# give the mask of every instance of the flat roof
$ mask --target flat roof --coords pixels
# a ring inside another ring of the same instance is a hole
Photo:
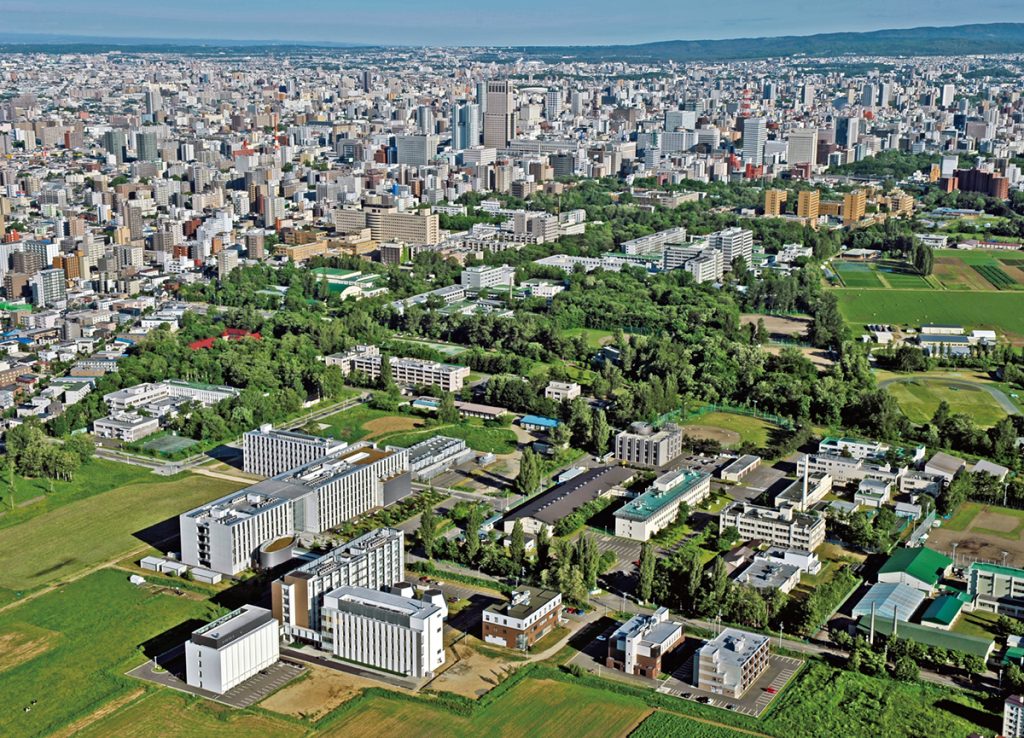
[[[266,624],[274,621],[273,613],[269,610],[251,605],[245,605],[228,614],[193,631],[191,641],[196,644],[217,649],[221,649],[253,632]]]
[[[974,562],[969,566],[969,571],[976,570],[998,575],[1012,577],[1020,579],[1024,579],[1024,569],[1020,569],[1001,565],[982,562]]]
[[[794,575],[799,576],[801,569],[796,565],[774,562],[769,560],[757,558],[737,576],[737,581],[744,584],[760,589],[777,589],[792,579]]]
[[[493,603],[486,608],[489,612],[516,619],[524,619],[541,609],[557,598],[562,597],[559,592],[551,590],[532,587],[520,587],[507,602]]]
[[[523,518],[534,518],[548,524],[553,525],[585,504],[601,496],[613,488],[627,483],[636,474],[633,470],[620,466],[606,466],[589,470],[564,483],[559,485],[528,500],[508,514],[505,519],[512,520]]]
[[[676,501],[706,480],[710,479],[710,475],[704,472],[687,470],[673,487],[664,491],[653,486],[615,512],[613,516],[642,521],[646,520],[657,512]]]
[[[737,665],[743,665],[764,646],[768,643],[768,637],[759,634],[747,632],[732,628],[726,628],[713,639],[707,642],[700,650],[702,656],[709,650],[720,661]]]
[[[330,607],[326,601],[331,600],[346,604],[358,614],[391,622],[398,622],[402,619],[423,620],[438,612],[440,608],[429,601],[413,599],[396,594],[363,587],[343,586],[328,592],[325,596],[325,607]]]

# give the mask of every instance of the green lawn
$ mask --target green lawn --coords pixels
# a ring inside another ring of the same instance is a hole
[[[993,397],[983,389],[963,386],[962,384],[945,381],[940,377],[915,377],[887,385],[888,391],[894,396],[903,412],[913,423],[920,424],[929,422],[942,401],[948,402],[953,412],[970,415],[976,424],[983,427],[990,427],[1005,417],[1007,413]]]
[[[972,502],[964,502],[956,511],[948,521],[944,521],[942,525],[943,528],[956,531],[965,531],[971,524],[976,515],[982,511],[983,507],[980,503]]]
[[[754,417],[724,412],[715,411],[689,421],[684,425],[695,425],[715,427],[736,432],[740,435],[741,441],[750,442],[760,446],[765,446],[770,442],[772,432],[778,430],[777,426],[768,421]]]
[[[649,710],[640,699],[590,687],[549,680],[527,679],[481,709],[474,711],[472,719],[419,702],[376,696],[360,701],[345,717],[318,733],[323,736],[383,735],[410,733],[418,737],[535,736],[557,735],[561,738],[604,736],[624,736]]]
[[[106,702],[133,689],[137,684],[122,675],[125,670],[144,660],[140,646],[171,629],[193,621],[192,628],[223,613],[222,609],[208,603],[159,593],[130,584],[126,573],[110,569],[100,571],[0,615],[0,637],[23,634],[25,626],[55,634],[47,641],[0,672],[0,691],[4,696],[4,709],[0,710],[0,735],[12,737],[46,735],[101,707]],[[166,735],[169,722],[150,735]],[[29,713],[22,710],[36,700]]]
[[[879,267],[879,271],[883,280],[891,287],[897,289],[932,289],[933,285],[922,275],[906,271],[899,271],[884,267]]]
[[[570,338],[578,336],[583,336],[588,346],[594,349],[598,349],[614,340],[614,332],[602,329],[582,328],[573,328],[559,331],[559,335],[563,337]]]
[[[984,711],[982,705],[966,693],[919,682],[906,683],[884,678],[876,678],[832,668],[813,661],[785,691],[763,721],[766,732],[787,738],[816,738],[825,736],[907,738],[923,736],[965,736],[973,732],[990,735],[1001,729],[1001,717]]]
[[[0,535],[0,589],[28,592],[88,568],[118,558],[145,544],[133,534],[170,519],[195,506],[240,488],[240,483],[186,473],[172,477],[159,477],[150,474],[146,481],[138,481],[63,505],[44,515],[38,515],[20,524],[6,528]],[[177,534],[177,522],[171,522],[161,535]]]
[[[146,468],[94,458],[80,468],[71,481],[26,478],[15,475],[15,510],[0,505],[0,528],[21,523],[30,518],[75,501],[108,491],[112,489],[152,478],[152,473]],[[7,479],[0,480],[4,490],[4,503],[9,504],[7,493]],[[31,504],[19,507],[32,500]]]
[[[934,252],[934,257],[951,257],[956,258],[968,265],[974,265],[997,264],[1000,260],[1015,261],[1024,261],[1024,251],[1001,251],[946,249],[939,249]]]
[[[473,421],[465,421],[458,424],[433,426],[422,430],[402,431],[381,436],[374,440],[383,445],[392,445],[405,448],[437,435],[443,435],[463,439],[474,450],[486,453],[506,454],[514,452],[517,447],[517,436],[512,430],[505,428],[486,427]]]
[[[837,289],[840,309],[846,321],[859,326],[872,323],[885,323],[915,326],[931,323],[951,323],[973,328],[995,329],[1019,338],[1024,336],[1024,294],[1009,292],[958,292],[934,290],[875,290]]]
[[[952,628],[953,632],[971,636],[994,639],[998,633],[996,626],[999,615],[977,610],[973,612],[963,612]]]
[[[842,279],[844,285],[850,288],[881,288],[885,286],[870,265],[865,263],[836,260],[831,263]]]
[[[370,430],[364,428],[364,424],[382,418],[393,416],[394,413],[375,409],[366,404],[360,404],[353,408],[336,413],[307,426],[306,431],[318,435],[337,439],[350,443],[360,440],[371,434]]]

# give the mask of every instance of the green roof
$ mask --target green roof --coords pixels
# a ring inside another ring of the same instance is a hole
[[[1002,659],[1002,663],[1005,665],[1011,663],[1020,664],[1024,659],[1024,648],[1020,647],[1013,647],[1007,649]]]
[[[923,548],[901,548],[896,550],[879,570],[879,574],[903,572],[921,581],[934,585],[941,579],[943,573],[952,563],[952,559],[930,549]]]
[[[687,471],[680,482],[671,488],[663,491],[652,487],[625,505],[615,513],[615,517],[621,517],[633,520],[645,521],[656,512],[683,496],[710,476],[705,472]]]
[[[943,595],[934,600],[928,607],[922,617],[922,621],[932,622],[944,625],[951,625],[959,614],[963,604],[959,598],[947,595]]]
[[[960,652],[986,658],[994,647],[994,642],[990,639],[985,639],[906,622],[898,622],[896,637]],[[875,632],[888,636],[892,630],[892,621],[888,618],[876,618]],[[866,635],[870,629],[870,617],[861,617],[857,626],[859,631]]]

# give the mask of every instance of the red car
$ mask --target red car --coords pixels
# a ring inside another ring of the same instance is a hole
[[[766,692],[770,694],[776,694],[778,690],[772,687],[769,687],[765,689]]]

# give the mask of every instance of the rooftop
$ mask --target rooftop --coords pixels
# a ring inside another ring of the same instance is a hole
[[[555,599],[561,597],[561,593],[551,590],[523,586],[519,588],[507,602],[495,603],[487,607],[487,611],[516,619],[525,619],[547,605]]]
[[[701,649],[702,657],[710,651],[712,657],[718,661],[738,665],[744,664],[764,646],[768,643],[768,637],[761,635],[747,632],[732,628],[726,628],[712,640],[707,642]]]
[[[942,595],[932,602],[928,607],[922,617],[922,621],[937,623],[943,625],[951,625],[958,616],[964,603],[959,598],[948,595]]]
[[[852,613],[854,617],[863,616],[870,617],[873,605],[876,619],[882,618],[891,620],[894,615],[901,621],[909,620],[926,598],[925,594],[916,588],[904,584],[879,582],[871,586],[868,591],[853,608]]]
[[[192,633],[191,640],[194,644],[220,649],[256,630],[266,624],[274,621],[272,611],[251,605],[245,605],[222,617],[197,629]]]
[[[879,574],[903,572],[919,580],[932,585],[937,584],[942,577],[944,572],[952,563],[952,559],[938,552],[927,548],[897,548],[879,570]]]
[[[548,524],[553,525],[585,504],[605,494],[615,487],[623,485],[633,478],[635,472],[623,466],[606,466],[589,470],[564,483],[559,485],[528,500],[506,516],[506,520],[513,520],[521,518],[534,518]]]
[[[614,516],[641,521],[646,520],[661,509],[673,503],[710,477],[707,473],[687,470],[680,477],[675,485],[667,490],[651,487],[639,496],[631,501],[615,512]]]

